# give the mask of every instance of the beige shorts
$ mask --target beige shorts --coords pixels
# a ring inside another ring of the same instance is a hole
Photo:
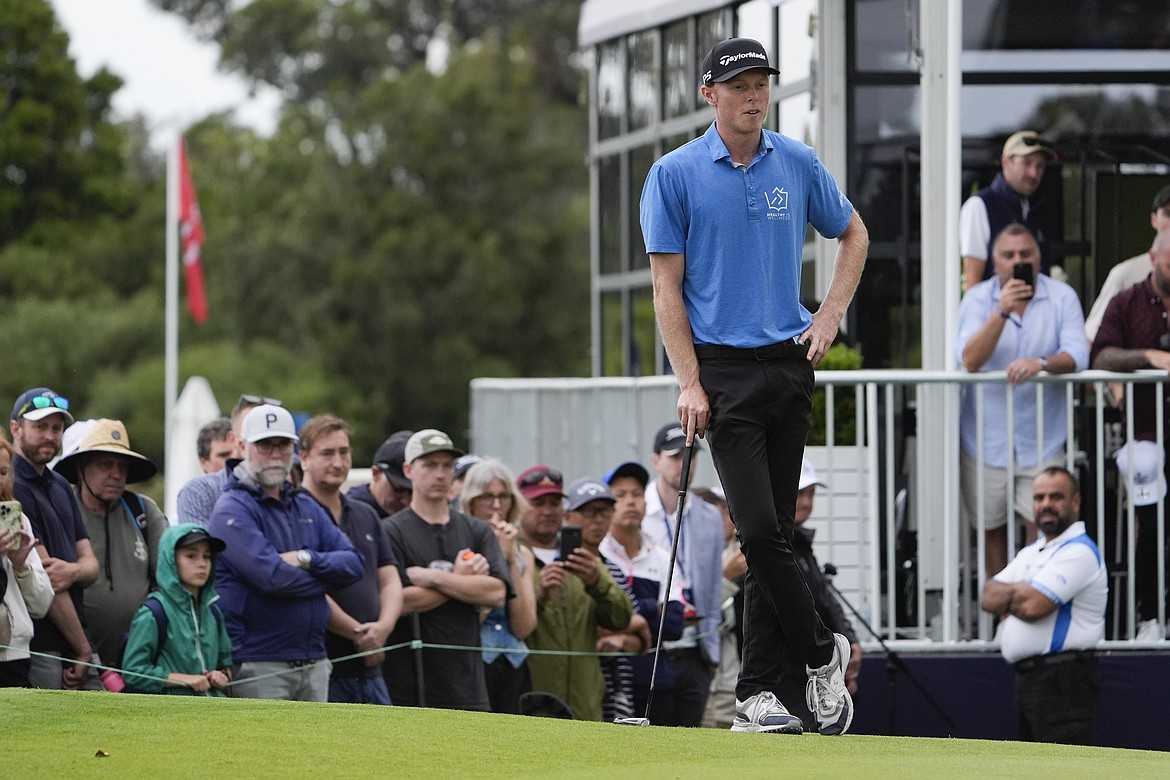
[[[984,516],[984,528],[988,531],[1006,526],[1008,511],[1007,501],[1008,469],[983,466]],[[1048,467],[1066,465],[1065,454],[1059,453],[1040,465],[1029,468],[1015,468],[1014,473],[1014,504],[1017,521],[1033,522],[1032,485],[1035,476]],[[961,518],[972,528],[977,527],[977,502],[979,487],[979,462],[965,451],[961,451],[960,476],[961,502]]]

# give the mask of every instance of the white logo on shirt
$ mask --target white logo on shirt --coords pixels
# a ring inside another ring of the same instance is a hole
[[[767,218],[775,220],[791,220],[791,216],[788,212],[788,207],[789,195],[786,189],[778,186],[765,193],[768,209]]]

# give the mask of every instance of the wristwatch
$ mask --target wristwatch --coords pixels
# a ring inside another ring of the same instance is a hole
[[[1041,366],[1041,370],[1047,371],[1049,367],[1049,362],[1048,358],[1042,356],[1038,358]]]
[[[311,552],[305,549],[297,551],[297,557],[298,563],[302,569],[310,569],[313,561],[313,557]]]

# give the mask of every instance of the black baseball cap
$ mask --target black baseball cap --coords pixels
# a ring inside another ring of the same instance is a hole
[[[654,440],[654,453],[674,456],[684,448],[686,443],[686,433],[679,422],[665,424],[657,433]],[[701,449],[700,443],[697,436],[693,442],[695,450]]]
[[[1151,209],[1151,213],[1155,212],[1167,205],[1170,201],[1170,185],[1167,185],[1158,191],[1155,195]]]
[[[701,82],[705,86],[726,81],[743,72],[751,69],[762,68],[774,75],[778,75],[779,71],[771,66],[766,51],[758,41],[747,38],[730,38],[715,44],[703,60]]]
[[[607,484],[611,485],[614,480],[620,477],[631,477],[638,481],[644,489],[649,481],[649,474],[646,468],[639,463],[632,461],[626,461],[617,466],[605,475],[604,480]]]
[[[412,489],[412,483],[405,475],[403,469],[406,444],[415,431],[403,430],[394,433],[379,447],[375,454],[374,465],[383,472],[393,485],[403,489]]]
[[[204,541],[208,542],[210,550],[214,553],[222,553],[226,548],[226,543],[222,540],[212,535],[204,529],[195,529],[185,534],[175,542],[175,548],[176,550],[194,545]]]

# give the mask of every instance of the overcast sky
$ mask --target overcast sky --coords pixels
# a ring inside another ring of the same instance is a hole
[[[113,98],[118,119],[142,112],[148,119],[155,145],[165,145],[179,130],[213,112],[233,108],[237,121],[267,135],[274,130],[279,99],[274,90],[265,89],[256,97],[250,97],[244,80],[217,71],[218,47],[196,41],[181,18],[157,10],[146,0],[49,0],[70,39],[69,50],[82,77],[89,77],[103,64],[126,82]]]

